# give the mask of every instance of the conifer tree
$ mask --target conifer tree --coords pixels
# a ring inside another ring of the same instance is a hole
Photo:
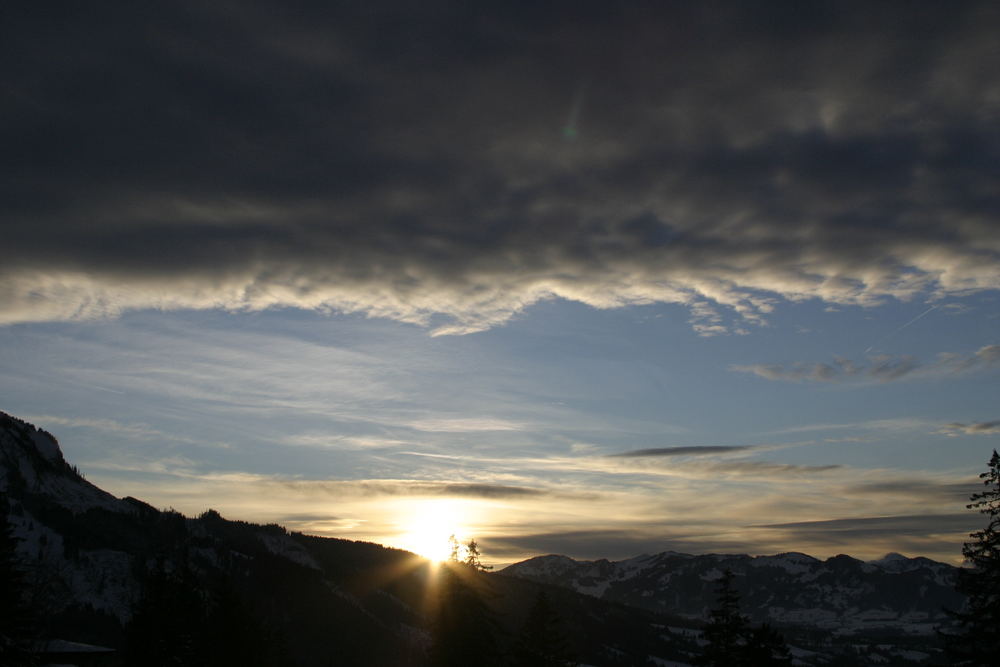
[[[563,630],[561,621],[552,606],[544,590],[539,592],[522,629],[515,649],[514,662],[519,667],[566,667],[576,664],[570,660],[569,642]]]
[[[748,620],[740,611],[740,597],[733,587],[733,573],[727,569],[719,581],[717,592],[717,606],[710,611],[710,619],[703,631],[703,639],[708,642],[696,664],[713,667],[783,667],[792,665],[790,652],[781,634],[765,623],[755,628],[751,627]]]
[[[33,629],[33,616],[25,598],[27,583],[16,552],[16,540],[8,518],[8,505],[5,498],[0,498],[0,665],[7,667],[19,667],[34,664],[32,651]]]
[[[967,508],[977,510],[988,518],[986,527],[969,535],[973,539],[965,543],[962,552],[970,568],[960,570],[956,590],[968,597],[964,611],[951,613],[958,623],[958,633],[945,635],[952,664],[966,666],[995,665],[1000,655],[1000,455],[994,450],[986,472],[980,474],[985,490],[972,494]]]
[[[740,613],[739,596],[733,587],[733,573],[727,569],[719,581],[717,589],[717,606],[710,611],[710,619],[703,631],[703,639],[708,642],[697,664],[709,667],[728,667],[735,664],[737,655],[744,642],[747,626],[747,619]]]
[[[473,539],[468,542],[466,546],[466,554],[465,564],[478,571],[484,571],[493,570],[492,566],[484,565],[481,561],[481,553],[477,541]]]

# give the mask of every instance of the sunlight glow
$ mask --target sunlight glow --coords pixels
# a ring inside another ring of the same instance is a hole
[[[451,556],[449,539],[453,534],[460,543],[464,532],[462,507],[460,502],[448,499],[418,502],[410,507],[403,522],[405,532],[398,538],[397,543],[399,547],[413,552],[427,559],[438,562],[447,560]]]

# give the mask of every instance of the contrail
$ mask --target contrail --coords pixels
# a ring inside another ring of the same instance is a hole
[[[870,346],[865,350],[865,355],[875,347],[922,318],[938,307],[936,304],[909,321],[883,337],[874,344]]]

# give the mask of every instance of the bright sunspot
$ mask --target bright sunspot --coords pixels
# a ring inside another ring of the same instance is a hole
[[[399,546],[430,560],[440,562],[448,559],[451,554],[450,536],[454,535],[461,542],[463,534],[462,515],[461,508],[458,502],[451,500],[435,500],[416,503],[410,508],[406,517],[401,523],[405,531],[398,540]]]

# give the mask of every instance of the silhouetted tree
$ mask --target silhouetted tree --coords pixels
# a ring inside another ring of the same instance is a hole
[[[710,611],[710,619],[703,631],[703,639],[708,642],[702,655],[696,662],[700,665],[715,667],[755,667],[792,665],[790,652],[781,635],[767,624],[752,628],[747,618],[740,612],[740,598],[733,586],[733,573],[726,569],[718,584],[716,607]]]
[[[1000,455],[994,450],[986,472],[980,474],[985,490],[971,495],[967,509],[974,509],[988,517],[986,528],[969,534],[972,540],[965,543],[962,552],[965,560],[971,567],[959,571],[956,589],[968,598],[964,611],[951,613],[958,623],[958,632],[945,635],[951,664],[965,666],[996,665],[1000,655]]]
[[[492,570],[494,567],[485,565],[481,561],[481,553],[477,542],[475,539],[471,539],[466,546],[466,554],[465,564],[478,571],[485,571]]]
[[[570,659],[569,641],[563,631],[561,620],[553,608],[545,591],[540,591],[537,596],[519,636],[514,653],[514,664],[520,667],[566,667],[577,664]]]
[[[34,616],[26,600],[27,584],[26,578],[16,551],[16,539],[9,521],[7,498],[0,498],[0,665],[14,667],[19,667],[34,664],[32,646],[35,636]]]
[[[712,667],[728,667],[735,664],[740,649],[744,643],[747,629],[747,619],[740,613],[739,596],[733,587],[733,573],[727,569],[720,578],[717,589],[716,607],[711,610],[709,622],[703,630],[703,639],[708,642],[697,664]]]

